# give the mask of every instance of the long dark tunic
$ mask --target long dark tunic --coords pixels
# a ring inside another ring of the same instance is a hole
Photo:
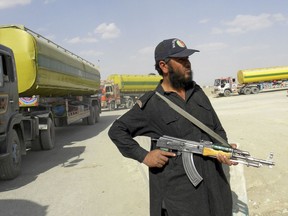
[[[161,208],[166,208],[169,216],[232,216],[232,199],[230,187],[223,172],[221,164],[215,159],[193,154],[194,162],[199,174],[203,177],[203,181],[195,188],[189,180],[184,169],[181,156],[170,158],[168,164],[161,168],[149,168],[150,196],[150,216],[161,216]],[[195,141],[206,140],[213,141],[209,136],[168,106],[168,105],[153,92],[150,92],[145,94],[135,106],[113,123],[109,131],[109,136],[124,156],[143,162],[144,159],[148,152],[137,143],[132,137],[139,136],[147,136],[153,138],[158,138],[164,135]],[[175,93],[171,92],[164,92],[163,88],[159,84],[156,90],[201,121],[221,136],[226,139],[226,134],[209,100],[200,87],[195,84],[192,88],[186,91],[186,99],[185,101]],[[156,148],[156,144],[152,141],[151,146],[151,150]]]

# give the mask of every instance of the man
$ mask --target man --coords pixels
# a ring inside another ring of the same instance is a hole
[[[155,91],[151,92],[147,93],[138,101],[134,107],[114,122],[109,131],[109,136],[124,156],[134,159],[149,166],[150,198],[150,216],[157,216],[165,215],[172,216],[232,216],[232,199],[230,187],[222,169],[221,163],[232,165],[233,163],[222,155],[218,155],[216,159],[194,154],[194,162],[198,172],[203,177],[203,181],[195,188],[190,182],[184,170],[181,155],[177,155],[172,152],[168,152],[157,149],[155,141],[151,140],[151,150],[148,152],[132,138],[136,136],[147,136],[156,139],[164,135],[195,141],[205,140],[210,141],[214,141],[208,135],[168,106],[161,98],[154,93],[156,91],[163,95],[169,99],[213,130],[225,139],[227,139],[226,134],[209,100],[202,90],[193,80],[191,66],[188,57],[199,50],[188,49],[184,43],[178,39],[175,38],[162,41],[155,49],[155,67],[158,73],[164,77],[160,82]]]

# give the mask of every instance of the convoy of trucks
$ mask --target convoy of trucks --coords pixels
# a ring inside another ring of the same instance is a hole
[[[132,108],[132,107],[137,99],[146,92],[154,90],[159,82],[162,78],[162,76],[153,74],[143,75],[115,74],[111,74],[113,75],[108,76],[107,80],[101,81],[101,91],[102,89],[101,105],[102,109],[112,110],[123,107],[128,109]]]
[[[11,25],[7,26],[0,26],[0,120],[0,180],[6,180],[15,178],[21,172],[21,156],[25,154],[27,149],[36,150],[49,150],[53,148],[55,144],[55,126],[65,126],[80,120],[85,124],[92,125],[99,121],[101,111],[100,82],[100,73],[96,66],[80,57],[21,25]]]
[[[238,71],[237,77],[238,79],[238,84],[235,79],[236,78],[228,77],[215,79],[214,86],[214,94],[218,96],[229,96],[233,93],[248,95],[249,94],[256,94],[263,91],[271,90],[275,90],[288,89],[288,66],[284,66],[282,67],[256,68],[257,69],[242,70]]]
[[[163,76],[152,74],[144,75],[112,74],[105,80],[100,80],[100,72],[96,66],[62,47],[21,25],[0,26],[0,180],[8,180],[17,177],[21,171],[22,155],[26,154],[27,149],[36,150],[49,150],[55,147],[55,127],[66,126],[81,119],[84,124],[93,125],[100,120],[101,109],[113,110],[122,107],[130,109],[138,98],[146,92],[154,90]],[[247,70],[239,70],[237,84],[235,78],[228,77],[215,80],[214,89],[214,94],[228,96],[233,93],[244,94],[255,94],[265,90],[288,88],[288,67],[272,67]]]

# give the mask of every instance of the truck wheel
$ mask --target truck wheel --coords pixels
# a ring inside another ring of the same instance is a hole
[[[100,111],[98,105],[96,105],[94,106],[95,112],[95,123],[99,122],[100,120]]]
[[[249,88],[244,88],[243,92],[246,96],[247,95],[251,94],[251,89]]]
[[[231,91],[229,90],[225,90],[224,92],[224,96],[227,97],[231,95]]]
[[[260,90],[258,89],[260,88],[254,87],[251,88],[251,93],[254,94],[258,94]]]
[[[115,102],[113,101],[112,100],[109,104],[109,111],[115,110]]]
[[[21,161],[22,163],[21,156],[20,141],[17,132],[13,129],[8,135],[8,140],[7,153],[9,153],[9,156],[3,160],[0,164],[0,179],[3,180],[8,180],[13,179],[18,176],[21,170]]]
[[[41,130],[40,133],[40,138],[43,151],[44,150],[50,150],[54,148],[55,144],[55,128],[53,122],[51,118],[48,118],[47,121],[47,130]]]
[[[95,123],[95,108],[92,106],[90,106],[90,116],[87,117],[87,124],[90,125],[94,125]]]
[[[82,119],[82,124],[84,125],[88,125],[88,117]]]
[[[127,109],[131,109],[133,106],[134,105],[132,99],[128,99],[128,101],[126,103],[126,107]]]

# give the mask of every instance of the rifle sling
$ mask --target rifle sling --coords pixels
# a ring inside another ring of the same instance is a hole
[[[200,121],[190,114],[177,105],[175,104],[167,98],[162,95],[158,92],[156,90],[156,94],[164,101],[173,109],[181,115],[187,119],[195,125],[201,129],[209,135],[215,139],[223,146],[231,148],[231,147],[226,140],[212,130]]]

